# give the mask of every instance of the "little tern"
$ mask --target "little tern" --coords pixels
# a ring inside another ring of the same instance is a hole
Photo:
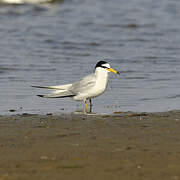
[[[91,99],[103,94],[107,87],[108,81],[108,73],[111,72],[115,73],[116,74],[120,74],[119,71],[117,71],[112,68],[111,68],[110,64],[104,61],[100,61],[96,64],[94,73],[89,75],[78,81],[70,84],[61,85],[53,86],[33,86],[31,87],[41,88],[45,88],[51,90],[53,90],[53,93],[44,95],[37,95],[37,96],[45,98],[60,98],[71,97],[73,100],[78,101],[83,101],[85,106],[84,111],[87,112],[87,100],[89,100],[90,106],[90,110],[92,106],[92,102]]]

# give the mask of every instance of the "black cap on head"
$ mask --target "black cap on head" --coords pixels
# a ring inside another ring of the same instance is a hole
[[[102,67],[103,64],[109,64],[105,61],[100,61],[96,64],[95,68],[100,67]]]

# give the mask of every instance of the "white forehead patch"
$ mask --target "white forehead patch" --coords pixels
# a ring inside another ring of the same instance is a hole
[[[107,62],[106,64],[102,64],[103,67],[110,68],[110,66]]]

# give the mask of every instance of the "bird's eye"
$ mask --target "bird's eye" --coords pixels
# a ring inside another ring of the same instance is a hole
[[[100,66],[103,68],[108,69],[106,66]]]

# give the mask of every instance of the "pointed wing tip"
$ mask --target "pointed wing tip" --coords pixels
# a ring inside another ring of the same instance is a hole
[[[44,97],[44,95],[36,95],[39,97]]]
[[[38,88],[43,88],[45,87],[37,86],[31,86],[29,87]]]

